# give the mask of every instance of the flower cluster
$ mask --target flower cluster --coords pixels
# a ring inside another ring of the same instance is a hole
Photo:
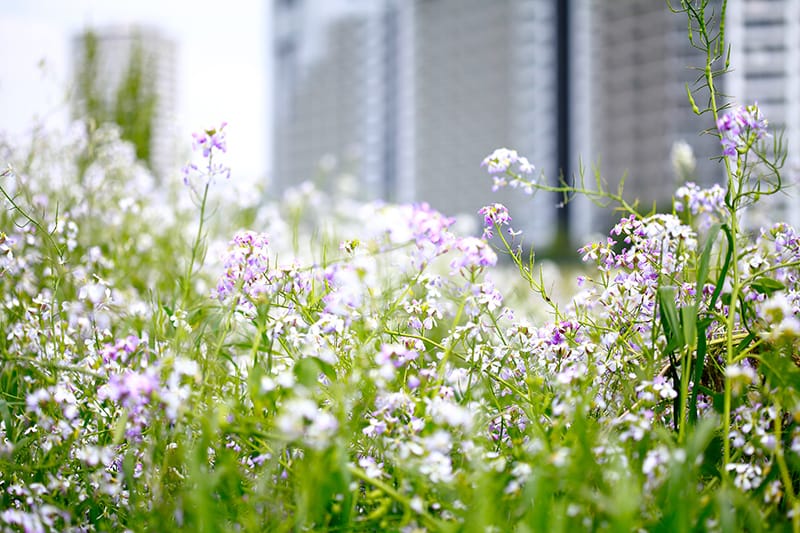
[[[631,206],[606,237],[581,247],[580,291],[556,298],[504,238],[500,239],[523,277],[516,285],[489,238],[511,223],[506,207],[491,203],[479,211],[485,225],[482,236],[461,234],[454,219],[424,204],[361,203],[343,196],[332,202],[310,183],[289,191],[281,200],[243,214],[225,211],[219,225],[205,212],[206,180],[199,226],[188,227],[191,215],[179,209],[164,221],[161,189],[130,191],[140,170],[112,130],[73,138],[75,154],[53,151],[52,166],[9,152],[35,175],[18,177],[0,217],[0,265],[0,315],[5,331],[0,350],[0,530],[249,530],[277,523],[295,530],[514,530],[524,523],[542,529],[596,530],[715,529],[725,517],[766,517],[784,529],[800,509],[794,491],[800,472],[800,360],[800,235],[783,222],[749,235],[741,230],[726,190],[687,183],[676,192],[675,214],[638,215]],[[503,147],[482,161],[496,184],[534,190],[533,166],[516,152]],[[720,130],[736,151],[749,150],[767,126],[754,105],[720,120]],[[218,156],[227,150],[224,125],[194,136],[194,148],[206,163],[191,167],[186,177],[220,175]],[[255,226],[259,231],[233,231],[231,223]],[[29,212],[12,202],[32,198]],[[519,303],[514,309],[506,296],[517,293]]]
[[[749,149],[755,141],[762,139],[767,135],[767,121],[762,115],[757,103],[746,106],[740,106],[722,115],[717,122],[717,127],[720,133],[720,139],[723,149],[723,154],[727,156],[735,156]]]
[[[493,266],[497,263],[497,256],[490,246],[485,240],[473,237],[465,237],[458,240],[456,244],[456,249],[461,253],[451,261],[450,265],[453,272],[457,272],[462,270],[469,271],[482,270],[484,267]]]
[[[483,236],[488,239],[493,238],[493,231],[496,227],[500,227],[509,225],[511,218],[506,207],[498,203],[485,206],[480,209],[478,213],[483,216],[484,224]],[[513,232],[513,231],[510,227],[508,231]]]
[[[692,181],[678,188],[675,194],[675,209],[679,212],[687,211],[693,215],[700,215],[707,214],[712,215],[718,219],[725,213],[725,191],[720,185],[716,184],[711,187],[706,189],[702,189]]]
[[[242,231],[236,233],[230,242],[228,250],[224,257],[223,262],[224,271],[217,282],[216,295],[220,300],[225,300],[235,293],[242,293],[247,299],[249,305],[269,291],[272,281],[270,274],[270,253],[268,236],[250,231]]]
[[[513,166],[516,165],[517,171],[527,176],[533,174],[535,169],[525,156],[519,156],[516,150],[512,150],[505,148],[499,148],[482,160],[481,166],[486,167],[489,173],[495,175],[493,178],[494,182],[493,189],[495,191],[500,188],[509,185],[515,188],[522,188],[527,194],[532,194],[533,190],[533,184],[523,179],[513,172]],[[496,176],[496,174],[504,174],[500,176]]]
[[[218,128],[210,129],[200,133],[193,133],[193,150],[201,150],[204,158],[210,158],[213,150],[218,150],[224,153],[227,151],[227,144],[224,129],[228,124],[223,121]]]
[[[216,177],[230,178],[231,168],[220,162],[215,160],[215,156],[227,152],[226,134],[224,129],[228,123],[222,122],[219,127],[205,130],[201,133],[193,133],[193,151],[200,152],[205,162],[201,164],[190,162],[185,165],[182,169],[183,180],[185,185],[192,186],[196,180],[206,184],[212,183]]]
[[[127,431],[127,437],[134,437],[139,435],[149,422],[147,408],[160,388],[160,378],[155,368],[149,368],[142,372],[127,370],[120,374],[113,374],[106,385],[102,386],[98,391],[98,399],[103,400],[107,399],[125,408],[127,412],[129,427]]]

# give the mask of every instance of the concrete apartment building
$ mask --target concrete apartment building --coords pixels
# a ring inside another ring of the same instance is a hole
[[[409,42],[405,44],[412,52],[403,82],[408,84],[409,104],[404,110],[409,122],[402,127],[409,133],[404,145],[408,151],[399,180],[405,194],[398,197],[405,201],[424,200],[446,213],[474,213],[486,203],[502,202],[511,210],[514,225],[526,234],[526,241],[541,247],[554,243],[556,219],[556,195],[541,193],[529,197],[518,189],[491,193],[491,180],[479,163],[498,146],[512,148],[524,155],[552,180],[557,170],[556,124],[557,90],[556,68],[555,5],[548,0],[511,0],[491,2],[480,0],[422,0],[405,4]]]
[[[614,192],[621,179],[625,177],[624,189],[627,200],[639,199],[643,208],[648,209],[655,202],[659,207],[670,208],[670,199],[678,185],[671,160],[672,145],[681,140],[692,146],[697,162],[697,181],[707,184],[718,181],[721,176],[721,166],[710,158],[720,154],[719,140],[710,135],[700,135],[701,131],[714,125],[710,115],[697,116],[693,113],[686,94],[686,83],[692,88],[699,73],[690,67],[703,67],[704,55],[689,44],[686,16],[670,12],[665,2],[652,2],[637,0],[616,0],[612,2],[593,1],[592,47],[594,70],[594,88],[591,95],[594,130],[593,148],[599,160],[602,174]],[[699,106],[705,105],[706,94],[702,89],[697,98]]]
[[[319,162],[330,154],[340,160],[340,170],[356,173],[364,196],[404,202],[425,201],[448,215],[467,214],[477,218],[477,209],[495,200],[510,205],[516,226],[538,245],[549,245],[554,237],[556,199],[551,195],[526,196],[520,191],[491,192],[491,179],[479,165],[484,157],[502,145],[519,150],[551,177],[556,174],[555,152],[556,61],[554,3],[549,0],[433,0],[358,2],[325,2],[325,10],[318,0],[277,0],[275,4],[276,102],[275,185],[278,190],[319,175]]]
[[[702,129],[714,127],[709,116],[696,117],[689,108],[684,88],[687,82],[691,87],[698,73],[686,67],[703,65],[703,54],[689,46],[685,16],[671,13],[663,3],[637,0],[617,0],[610,2],[596,0],[593,7],[594,69],[593,119],[596,126],[594,148],[601,157],[603,174],[613,186],[619,176],[627,174],[625,189],[630,197],[665,204],[676,186],[670,160],[670,147],[675,141],[684,140],[692,146],[697,160],[697,181],[704,185],[724,182],[723,168],[719,161],[720,147],[716,136],[698,134]],[[747,224],[753,227],[783,219],[796,226],[800,224],[800,192],[797,181],[800,164],[796,148],[800,142],[800,3],[793,0],[728,0],[726,16],[726,42],[731,45],[731,70],[718,79],[718,87],[731,98],[723,101],[737,106],[758,102],[773,135],[783,135],[790,150],[782,174],[783,183],[788,186],[786,193],[763,199],[757,208],[747,211]],[[719,19],[721,2],[710,2],[707,14]],[[704,105],[705,92],[701,90],[698,105]]]
[[[152,169],[157,176],[162,177],[175,170],[178,160],[176,121],[177,67],[177,44],[154,27],[119,25],[91,29],[97,44],[97,87],[103,91],[107,103],[113,99],[125,75],[135,51],[140,52],[143,65],[145,69],[147,83],[152,84],[149,88],[156,96],[156,107],[153,118],[150,149]],[[73,56],[76,73],[82,66],[86,56],[84,34],[73,38]]]
[[[396,12],[389,1],[303,0],[280,0],[275,2],[275,148],[274,188],[280,191],[306,180],[318,181],[325,188],[332,187],[331,181],[340,171],[358,176],[361,196],[368,198],[391,198],[394,191],[388,190],[395,177],[396,83],[397,39],[393,34]]]
[[[800,172],[800,94],[800,3],[793,0],[742,0],[729,3],[727,21],[728,38],[732,46],[731,56],[734,70],[726,75],[726,88],[736,104],[744,105],[757,101],[762,112],[769,122],[769,129],[774,136],[782,132],[789,151],[782,174],[782,180],[788,187],[787,194],[776,195],[760,203],[758,208],[749,213],[750,225],[757,226],[778,220],[785,220],[796,227],[800,226],[800,190],[797,185]]]
[[[329,153],[349,161],[366,197],[403,201],[426,201],[447,214],[473,213],[486,202],[501,201],[511,208],[514,221],[537,247],[547,246],[566,225],[575,243],[607,229],[617,216],[580,198],[562,212],[554,195],[524,196],[519,190],[493,194],[479,161],[496,147],[505,146],[523,153],[554,183],[561,169],[576,175],[579,156],[591,186],[595,164],[613,192],[624,175],[626,198],[640,200],[642,208],[669,208],[671,195],[679,185],[672,160],[673,146],[681,140],[692,147],[697,164],[693,179],[706,186],[723,179],[718,138],[699,133],[714,126],[710,115],[696,116],[690,109],[684,87],[694,86],[705,57],[688,42],[686,16],[670,12],[665,2],[646,0],[422,0],[365,2],[340,0],[324,4],[344,7],[320,10],[320,0],[276,0],[277,105],[276,180],[279,189],[315,176],[320,158]],[[773,129],[783,128],[792,147],[800,138],[800,3],[793,0],[729,0],[726,24],[734,70],[720,79],[720,87],[742,104],[758,100]],[[796,199],[783,197],[773,203],[796,225],[800,220]],[[304,59],[296,54],[325,35],[326,43]],[[784,177],[791,180],[799,161],[790,157]],[[712,1],[707,13],[719,17],[720,1]],[[702,89],[697,104],[705,104]]]

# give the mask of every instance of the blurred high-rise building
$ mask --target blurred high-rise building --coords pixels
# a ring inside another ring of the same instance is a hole
[[[716,135],[699,135],[704,128],[714,131],[713,118],[708,114],[697,116],[690,109],[685,89],[698,87],[696,80],[703,73],[693,68],[704,66],[704,53],[690,46],[686,15],[672,13],[666,3],[637,0],[593,1],[593,23],[592,40],[595,88],[593,92],[594,149],[601,159],[603,174],[613,189],[624,174],[628,199],[640,198],[646,206],[653,202],[666,206],[677,185],[671,158],[671,145],[682,140],[692,146],[697,164],[693,179],[706,186],[724,182],[720,143]],[[726,96],[718,104],[745,105],[757,102],[774,136],[783,136],[787,146],[796,146],[800,139],[800,2],[793,0],[728,0],[725,18],[726,44],[730,46],[730,70],[716,79],[717,86]],[[769,220],[784,219],[795,225],[800,224],[800,199],[797,182],[800,159],[790,150],[781,176],[787,192],[761,201],[759,208],[748,211],[748,225],[757,226]],[[706,7],[706,17],[713,19],[711,27],[716,27],[721,16],[722,1],[712,0]],[[697,105],[703,108],[707,102],[707,90],[697,92]],[[714,68],[722,71],[725,62],[721,59]]]
[[[402,69],[403,103],[401,115],[402,149],[398,197],[403,200],[425,200],[444,212],[473,214],[486,203],[501,202],[509,207],[516,228],[524,231],[528,241],[538,246],[548,246],[555,240],[556,202],[554,195],[539,193],[531,197],[520,190],[491,191],[492,180],[479,165],[482,159],[498,147],[514,148],[537,166],[536,177],[541,170],[551,179],[557,172],[557,78],[556,5],[550,0],[420,0],[403,4],[401,11],[404,31],[401,47],[406,53]]]
[[[531,197],[518,190],[491,193],[492,180],[479,163],[498,146],[517,149],[552,179],[558,174],[557,147],[557,48],[555,23],[557,3],[552,0],[471,0],[355,1],[275,0],[276,81],[275,182],[277,190],[316,177],[327,154],[344,161],[339,168],[355,172],[365,196],[400,201],[424,201],[450,215],[465,213],[477,217],[477,209],[490,202],[503,202],[510,206],[516,227],[525,231],[529,241],[542,246],[554,242],[557,197],[541,193]]]
[[[686,15],[673,13],[666,2],[646,0],[394,0],[366,1],[275,0],[277,71],[276,181],[279,189],[317,176],[319,161],[328,153],[347,161],[365,196],[401,201],[426,201],[448,214],[473,213],[484,204],[496,201],[509,205],[516,226],[526,232],[529,242],[539,246],[564,241],[566,228],[573,241],[607,229],[616,215],[579,198],[563,211],[555,194],[524,195],[520,190],[491,193],[491,181],[478,163],[496,147],[507,146],[528,157],[553,185],[563,170],[570,180],[583,171],[587,188],[594,187],[595,167],[613,193],[624,177],[624,196],[646,211],[652,206],[668,210],[671,197],[681,180],[693,180],[706,187],[723,179],[720,147],[709,112],[698,117],[689,106],[685,88],[697,89],[705,56],[689,43]],[[784,127],[789,144],[800,140],[800,3],[793,0],[729,0],[726,24],[733,70],[716,80],[719,87],[741,104],[758,100],[774,131]],[[790,219],[800,215],[790,196],[777,203]],[[692,148],[695,164],[676,169],[676,157],[686,159],[686,145]],[[705,15],[719,20],[722,1],[710,0]],[[698,106],[704,107],[708,96],[702,88],[696,92]],[[789,177],[799,163],[789,158]]]
[[[668,209],[670,199],[678,185],[672,162],[672,146],[681,140],[692,147],[697,163],[695,176],[688,176],[706,185],[721,178],[721,165],[711,158],[720,154],[719,140],[711,135],[700,135],[703,130],[714,126],[709,114],[698,116],[691,109],[686,92],[686,85],[693,89],[700,72],[691,68],[703,66],[704,55],[688,42],[687,17],[671,12],[667,3],[636,0],[593,1],[592,12],[593,88],[591,96],[593,123],[593,150],[603,176],[612,192],[616,192],[620,180],[624,178],[624,195],[630,202],[638,198],[646,211],[652,204]],[[701,90],[698,96],[698,105],[704,105],[707,97]]]
[[[121,25],[91,29],[73,38],[73,59],[76,82],[76,112],[80,117],[121,123],[124,135],[127,127],[135,145],[142,136],[149,138],[145,148],[147,162],[158,177],[175,170],[178,163],[176,118],[177,64],[177,44],[154,27]],[[143,116],[149,117],[148,124],[140,123]]]
[[[388,190],[395,176],[396,84],[397,68],[396,11],[389,0],[276,0],[275,5],[274,51],[275,55],[275,153],[274,186],[279,191],[306,180],[322,179],[334,170],[351,173],[358,178],[361,192],[367,197],[387,197],[393,192]]]
[[[769,120],[769,129],[773,136],[782,136],[789,149],[782,175],[787,194],[780,194],[770,198],[751,214],[753,225],[760,225],[770,220],[774,222],[777,218],[788,221],[796,227],[800,225],[800,191],[798,187],[798,172],[800,168],[800,157],[797,148],[800,142],[800,2],[793,0],[740,0],[728,3],[726,31],[731,50],[732,71],[726,74],[726,89],[736,105],[745,105],[757,102],[763,114]]]

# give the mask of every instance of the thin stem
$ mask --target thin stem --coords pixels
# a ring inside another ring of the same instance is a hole
[[[692,359],[692,354],[694,351],[694,347],[690,345],[685,348],[683,358],[681,372],[680,410],[679,442],[683,444],[686,434],[686,428],[688,421],[686,410],[687,409],[689,393],[689,383],[691,375]]]
[[[731,287],[730,308],[726,318],[726,367],[732,365],[736,357],[733,333],[736,325],[736,308],[741,288],[741,283],[738,265],[738,247],[737,238],[739,234],[739,229],[737,216],[738,198],[738,181],[735,175],[740,173],[739,159],[735,173],[731,167],[731,161],[729,157],[724,157],[723,161],[727,180],[728,192],[726,204],[728,209],[730,230],[732,236],[730,253],[733,259],[731,267]],[[730,463],[731,457],[730,431],[731,423],[732,383],[727,377],[724,382],[723,431],[723,474],[727,479],[728,473],[726,466]],[[719,109],[713,72],[711,66],[715,59],[711,46],[706,46],[706,63],[704,71],[704,76],[709,92],[709,108],[713,116],[715,126],[719,118]],[[698,15],[698,21],[701,26],[700,30],[704,37],[708,38],[702,11]],[[724,35],[719,33],[720,47],[724,46]],[[717,134],[721,140],[722,135],[719,131]]]
[[[193,274],[195,261],[197,260],[198,252],[203,235],[203,230],[205,219],[205,213],[210,183],[208,180],[205,185],[200,206],[200,214],[198,228],[192,247],[190,261],[187,267],[184,282],[184,292],[183,299],[184,305],[188,305],[191,283],[191,279]]]
[[[348,465],[348,471],[356,478],[375,487],[383,492],[402,505],[407,509],[414,511],[428,526],[438,529],[440,525],[436,519],[423,510],[418,510],[414,508],[409,498],[399,492],[394,488],[380,480],[374,478],[367,475],[365,471],[353,465]]]
[[[776,413],[774,426],[775,448],[775,457],[777,462],[787,499],[787,506],[792,510],[792,529],[794,533],[800,532],[800,506],[797,501],[793,485],[793,481],[785,460],[782,439],[781,416],[782,411],[779,404],[775,404]]]
[[[456,341],[452,340],[447,346],[439,363],[438,371],[439,375],[439,384],[444,383],[446,364],[453,349],[453,347]],[[465,296],[460,303],[459,307],[453,320],[451,330],[454,335],[460,321],[468,296]]]

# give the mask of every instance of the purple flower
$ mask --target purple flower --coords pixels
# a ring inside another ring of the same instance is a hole
[[[488,206],[485,206],[478,211],[484,218],[484,231],[483,233],[485,238],[491,238],[493,235],[493,228],[509,224],[511,218],[506,207],[500,203],[496,203]]]
[[[519,156],[517,151],[506,148],[499,148],[482,160],[481,166],[486,167],[490,174],[495,174],[507,172],[513,164],[517,164],[519,172],[526,174],[532,174],[535,168],[526,157]]]
[[[218,162],[213,161],[213,155],[217,152],[227,153],[227,146],[224,129],[228,123],[222,122],[219,128],[208,129],[201,133],[193,133],[193,151],[202,151],[202,157],[207,160],[202,166],[191,162],[187,163],[182,169],[183,181],[187,186],[191,186],[195,178],[199,179],[207,183],[212,182],[214,178],[222,176],[229,180],[231,171],[229,167]]]
[[[333,265],[323,273],[326,286],[330,290],[322,299],[325,304],[325,312],[344,317],[350,316],[361,303],[364,296],[363,280],[359,276],[357,270],[351,265]]]
[[[518,161],[519,157],[517,151],[504,148],[498,148],[491,154],[482,161],[481,165],[487,168],[488,172],[492,174],[505,172],[510,166]]]
[[[532,174],[535,168],[528,160],[526,157],[519,157],[518,161],[518,167],[521,172],[527,174]]]
[[[453,272],[461,270],[479,270],[487,266],[494,266],[497,261],[497,256],[485,240],[474,237],[466,237],[460,239],[456,245],[456,249],[462,253],[450,263]]]
[[[725,200],[726,192],[720,185],[716,184],[708,189],[702,189],[692,182],[678,188],[675,194],[675,208],[677,212],[683,212],[687,210],[694,216],[701,215],[700,227],[706,229],[711,226],[714,220],[719,220],[725,213]]]
[[[376,356],[376,361],[380,366],[390,365],[396,368],[400,368],[408,362],[417,359],[418,355],[417,351],[410,349],[408,349],[403,345],[395,343],[384,343],[381,348],[380,352]]]
[[[535,179],[526,179],[520,175],[532,175],[536,167],[530,163],[526,157],[519,156],[517,151],[505,148],[499,148],[482,160],[481,166],[486,167],[489,173],[493,175],[493,184],[492,191],[496,191],[501,188],[508,186],[515,188],[520,188],[527,194],[532,194],[536,186]],[[511,167],[516,164],[517,168],[517,173]]]
[[[448,252],[456,238],[449,229],[455,222],[454,218],[447,217],[432,208],[426,203],[400,206],[400,215],[402,219],[400,224],[390,229],[393,241],[402,242],[412,238],[417,246],[412,255],[412,264],[415,268],[422,269],[436,257]]]
[[[140,407],[148,403],[152,394],[159,388],[159,381],[155,372],[151,369],[141,373],[134,372],[129,370],[119,375],[112,375],[108,381],[107,385],[103,386],[99,392],[100,398],[107,398],[128,408],[133,409]]]
[[[202,133],[192,133],[194,139],[193,146],[193,150],[202,150],[203,158],[209,158],[215,148],[224,153],[227,151],[225,132],[223,131],[228,122],[222,122],[219,128],[214,128],[206,130]]]
[[[126,338],[117,340],[115,344],[108,343],[102,348],[100,352],[105,363],[118,360],[122,362],[127,361],[128,357],[136,350],[141,340],[136,335],[131,335]]]
[[[250,299],[254,299],[268,291],[272,284],[272,280],[268,273],[270,268],[269,240],[267,234],[250,231],[241,231],[236,233],[229,244],[229,248],[223,259],[224,271],[218,280],[216,290],[216,296],[223,301],[234,294],[238,290]],[[250,307],[249,302],[244,302],[245,307]]]
[[[745,150],[751,146],[754,141],[759,140],[766,136],[768,123],[761,113],[757,103],[747,106],[740,106],[720,117],[717,122],[717,127],[720,133],[724,156],[736,156],[740,150]]]

